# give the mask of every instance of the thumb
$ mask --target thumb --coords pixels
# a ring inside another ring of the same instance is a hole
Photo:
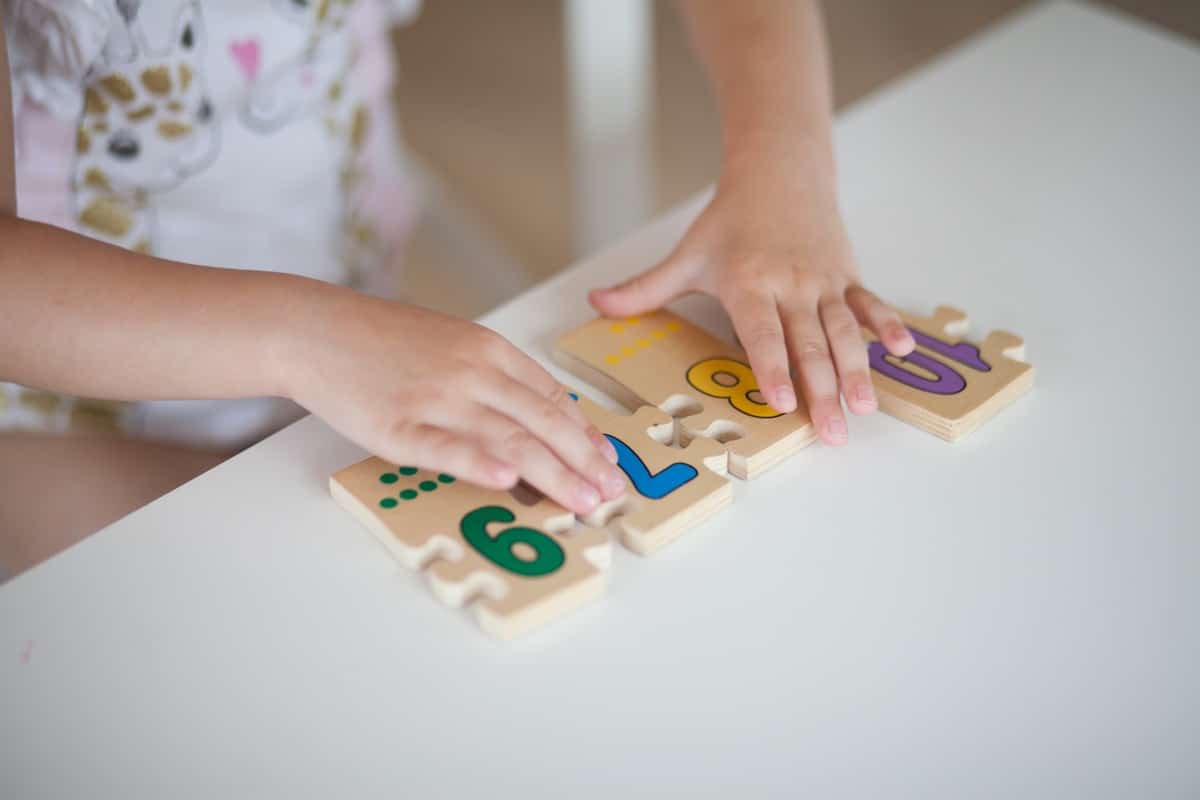
[[[610,317],[625,317],[640,314],[660,308],[672,300],[691,290],[690,282],[691,274],[686,262],[677,252],[648,270],[614,287],[603,289],[596,289],[589,292],[588,298],[593,307],[603,315]]]

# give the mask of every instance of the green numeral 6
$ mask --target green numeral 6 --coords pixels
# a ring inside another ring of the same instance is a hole
[[[565,556],[561,546],[550,536],[538,530],[522,527],[508,527],[494,537],[488,534],[487,525],[498,522],[509,523],[515,520],[515,515],[508,509],[498,506],[484,506],[471,511],[461,519],[460,528],[465,540],[483,556],[504,569],[522,576],[533,577],[541,576],[554,572],[564,564]],[[513,551],[517,545],[524,545],[535,553],[532,559],[521,558]]]

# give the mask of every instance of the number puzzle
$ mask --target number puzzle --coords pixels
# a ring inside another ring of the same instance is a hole
[[[453,478],[408,467],[396,468],[378,458],[369,458],[331,476],[330,489],[335,501],[361,521],[405,567],[424,570],[436,597],[456,607],[471,605],[482,629],[500,638],[511,638],[569,613],[603,592],[611,544],[607,533],[600,530],[571,531],[575,520],[571,512],[543,497],[530,506],[517,501],[511,493],[481,488]]]
[[[624,320],[597,319],[560,337],[555,358],[568,370],[599,387],[632,408],[647,404],[679,417],[679,441],[685,445],[698,436],[722,442],[729,453],[728,471],[740,478],[751,479],[815,440],[815,431],[804,408],[787,415],[778,413],[764,401],[743,352],[666,310]]]
[[[633,415],[615,414],[585,398],[578,398],[583,414],[612,442],[618,454],[618,466],[626,475],[630,485],[625,495],[602,506],[582,521],[590,525],[604,525],[614,518],[623,545],[637,553],[647,555],[676,539],[689,528],[701,523],[732,502],[732,487],[726,477],[727,453],[718,442],[697,437],[684,449],[667,446],[674,437],[675,422],[667,413],[649,406],[642,406]]]
[[[916,350],[904,359],[891,356],[874,336],[867,332],[869,357],[881,410],[947,440],[955,441],[969,434],[1030,388],[1034,380],[1035,369],[1023,360],[1023,339],[1007,332],[994,331],[978,346],[962,338],[967,328],[967,317],[962,311],[942,306],[930,318],[901,313],[916,341]]]

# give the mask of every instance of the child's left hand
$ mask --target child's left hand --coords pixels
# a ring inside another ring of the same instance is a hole
[[[855,414],[871,413],[877,408],[860,324],[874,332],[894,356],[910,354],[915,343],[896,312],[860,284],[856,262],[829,182],[794,170],[789,178],[779,161],[757,160],[759,166],[724,174],[714,197],[666,260],[617,287],[593,291],[588,298],[597,310],[608,316],[629,316],[655,309],[688,292],[705,292],[718,298],[729,314],[767,402],[784,414],[798,408],[788,363],[794,364],[800,387],[819,437],[827,444],[843,444],[848,437],[838,391]]]

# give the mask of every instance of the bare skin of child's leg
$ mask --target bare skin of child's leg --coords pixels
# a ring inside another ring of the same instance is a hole
[[[40,562],[220,463],[229,455],[117,437],[99,436],[54,436],[30,433],[0,433],[0,572],[16,574]]]

